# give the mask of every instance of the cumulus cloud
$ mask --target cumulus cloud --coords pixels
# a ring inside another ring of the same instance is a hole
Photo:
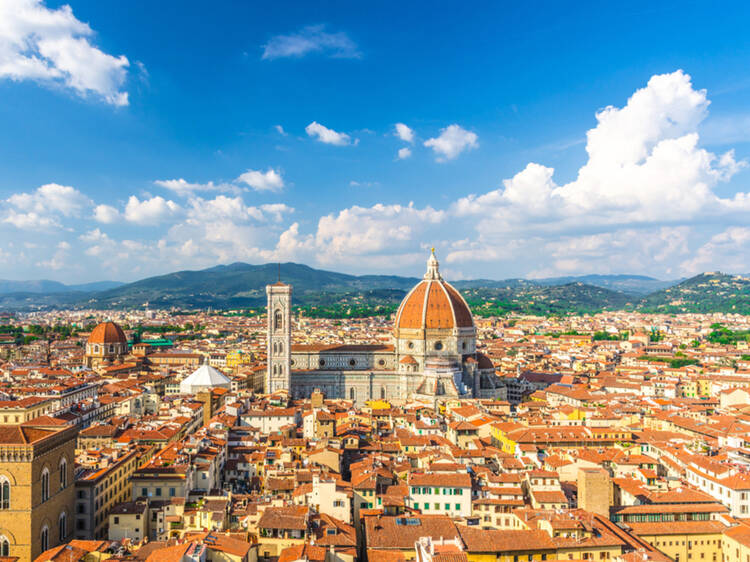
[[[43,213],[51,213],[58,214],[68,217],[79,216],[82,210],[90,204],[90,199],[75,188],[54,183],[42,185],[35,192],[14,194],[7,200],[10,204],[24,211]]]
[[[399,149],[397,153],[397,157],[400,161],[401,160],[409,158],[412,154],[411,150],[407,147],[402,147],[404,148]]]
[[[76,19],[69,5],[64,5],[56,10],[47,8],[41,0],[3,0],[0,4],[0,76],[16,81],[35,80],[42,83],[59,85],[73,90],[81,97],[94,95],[115,106],[128,105],[128,93],[123,89],[129,63],[125,56],[116,57],[103,52],[92,44],[90,40],[94,33],[89,25]]]
[[[593,225],[624,225],[658,223],[686,223],[698,217],[715,217],[750,210],[750,196],[742,192],[731,198],[721,198],[713,190],[720,183],[728,180],[746,164],[735,160],[733,151],[718,156],[698,147],[697,126],[706,115],[708,104],[705,91],[693,89],[689,76],[680,70],[670,74],[653,76],[645,87],[635,92],[623,108],[608,107],[596,114],[597,126],[588,132],[586,148],[589,158],[573,181],[561,186],[554,182],[554,169],[535,163],[529,164],[512,178],[503,181],[503,187],[478,196],[471,195],[457,201],[453,210],[458,216],[480,216],[479,229],[485,232],[496,232],[522,228],[561,230],[580,228],[583,220],[588,228]]]
[[[213,199],[194,198],[190,200],[190,205],[187,211],[187,218],[188,222],[200,223],[204,224],[219,221],[241,222],[270,220],[277,221],[285,214],[293,212],[293,209],[285,204],[266,204],[258,207],[246,205],[241,197],[229,197],[221,195]]]
[[[109,205],[104,204],[100,204],[95,207],[94,212],[94,218],[97,222],[105,224],[110,224],[115,222],[120,219],[120,214],[118,210],[114,207]]]
[[[155,180],[154,184],[169,190],[182,197],[187,197],[199,192],[209,192],[213,191],[228,192],[235,192],[239,190],[236,186],[225,183],[220,183],[216,184],[211,181],[204,183],[189,182],[182,178],[177,179],[161,180]]]
[[[32,192],[14,194],[5,201],[9,207],[3,216],[2,221],[22,229],[40,229],[56,228],[61,226],[60,218],[68,218],[79,217],[84,209],[92,204],[91,200],[75,188],[54,183],[50,183],[41,186]]]
[[[143,225],[156,225],[174,217],[179,213],[182,208],[171,200],[167,200],[160,196],[157,196],[146,199],[140,200],[134,195],[129,197],[125,209],[124,216],[127,221]]]
[[[395,133],[398,138],[405,142],[412,143],[414,142],[415,135],[412,129],[406,125],[402,123],[397,123],[395,126]]]
[[[72,187],[51,184],[0,201],[0,229],[9,225],[26,229],[27,244],[40,244],[33,231],[66,227],[89,221],[78,242],[85,247],[85,258],[116,272],[128,262],[127,276],[163,272],[175,268],[210,266],[221,262],[290,259],[331,267],[388,272],[421,269],[426,247],[437,245],[442,260],[467,277],[529,275],[540,277],[566,274],[635,272],[673,278],[707,269],[750,271],[750,228],[746,227],[750,203],[750,192],[726,196],[720,188],[746,165],[730,151],[717,155],[701,147],[699,131],[710,105],[705,91],[694,88],[688,75],[680,71],[653,77],[620,107],[607,107],[596,114],[596,123],[586,135],[587,159],[569,183],[557,183],[553,168],[532,161],[495,189],[459,198],[439,208],[385,203],[344,208],[319,217],[292,220],[294,209],[283,203],[248,205],[239,193],[250,188],[269,191],[280,190],[285,182],[278,170],[250,170],[228,184],[235,193],[206,197],[202,192],[215,192],[227,184],[197,184],[183,180],[161,180],[156,184],[184,197],[179,204],[161,197],[130,197],[123,208],[97,205]],[[94,220],[106,225],[121,218],[127,224],[167,224],[156,240],[114,240],[97,228],[90,230]],[[446,127],[430,146],[441,159],[453,158],[471,147],[471,141],[460,150],[436,141],[451,137]],[[335,144],[341,133],[325,128],[310,135]],[[54,252],[66,252],[69,265],[76,248],[58,248]],[[55,257],[51,252],[43,258],[51,268]],[[367,186],[369,182],[351,180],[349,186]],[[17,254],[7,258],[19,264]]]
[[[96,228],[83,233],[78,238],[84,242],[91,243],[100,242],[109,238],[100,228]]]
[[[445,212],[428,207],[420,209],[411,203],[406,206],[377,204],[371,207],[354,206],[323,217],[319,220],[315,240],[319,252],[318,259],[324,263],[340,261],[348,261],[355,256],[362,256],[376,254],[397,253],[409,247],[415,242],[418,235],[431,225],[439,223],[445,219]]]
[[[284,186],[284,182],[280,172],[271,168],[264,172],[257,170],[249,170],[239,176],[236,180],[245,184],[257,191],[268,191],[277,192],[282,190]]]
[[[60,270],[68,266],[69,250],[71,249],[71,245],[65,241],[61,241],[56,246],[56,250],[52,256],[49,259],[38,261],[36,265],[46,269],[56,270],[54,271]]]
[[[452,250],[447,259],[453,263],[512,258],[496,256],[511,245],[516,255],[544,255],[546,265],[531,272],[538,276],[578,272],[613,272],[657,270],[666,275],[690,274],[722,263],[739,272],[750,267],[744,258],[744,227],[750,207],[750,193],[740,192],[728,197],[717,194],[718,185],[730,179],[747,164],[736,159],[732,150],[718,155],[700,147],[699,126],[708,113],[707,91],[694,88],[689,75],[680,71],[654,76],[621,107],[608,106],[596,114],[597,125],[586,133],[588,159],[571,182],[560,185],[555,181],[553,168],[532,162],[494,191],[460,198],[449,210],[458,220],[475,220],[476,238]],[[705,237],[710,225],[736,223],[702,244],[691,258],[691,244]]]
[[[441,162],[454,159],[464,151],[479,147],[477,134],[467,130],[456,124],[452,124],[445,128],[441,129],[439,136],[425,141],[423,145],[432,149],[437,157],[437,161]]]
[[[330,144],[338,146],[343,146],[351,144],[353,143],[349,134],[338,132],[314,121],[305,128],[305,130],[308,136],[315,138],[319,141],[326,144]]]
[[[61,226],[59,222],[56,218],[41,215],[35,212],[21,213],[11,209],[3,217],[2,222],[12,225],[21,230],[41,230],[54,228],[58,228]]]
[[[636,272],[641,271],[644,264],[674,276],[673,266],[670,262],[688,253],[691,228],[686,226],[670,227],[627,228],[595,234],[572,234],[549,240],[543,240],[531,251],[537,251],[547,257],[544,264],[529,272],[529,277],[546,277],[558,275],[578,275],[590,273],[605,273]]]
[[[680,265],[681,272],[685,275],[693,275],[708,270],[719,270],[743,273],[747,273],[750,266],[747,257],[750,253],[750,228],[743,226],[732,226],[714,235],[699,247],[692,257],[683,261]]]
[[[277,35],[271,38],[263,47],[262,59],[269,60],[292,57],[299,58],[312,53],[322,54],[334,58],[359,58],[361,55],[354,41],[344,32],[327,32],[325,25],[310,25],[294,33]]]

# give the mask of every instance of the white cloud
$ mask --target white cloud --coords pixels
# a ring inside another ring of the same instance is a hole
[[[592,273],[602,273],[637,272],[642,270],[644,264],[648,264],[651,268],[663,271],[671,271],[670,263],[689,252],[688,242],[691,231],[689,226],[655,227],[642,229],[628,228],[615,230],[598,234],[568,235],[550,240],[541,240],[540,245],[532,250],[547,256],[544,267],[538,267],[529,274],[530,277],[546,277],[560,275],[578,275]]]
[[[17,228],[24,230],[41,230],[54,228],[58,228],[61,226],[57,219],[47,216],[43,216],[35,212],[23,213],[19,213],[14,210],[9,210],[2,219],[2,222],[13,225]]]
[[[400,160],[406,159],[412,156],[412,152],[408,147],[404,147],[400,149],[399,149],[397,154],[397,158]]]
[[[283,136],[288,136],[288,134],[281,125],[275,125],[274,127],[278,133],[282,135]]]
[[[680,270],[685,275],[693,275],[708,270],[720,270],[747,274],[750,270],[750,260],[746,259],[750,252],[750,228],[743,226],[732,226],[713,236],[706,242],[700,246],[693,256],[680,264]]]
[[[532,161],[494,190],[463,197],[440,208],[390,204],[355,206],[292,222],[294,210],[285,203],[248,205],[239,194],[247,188],[277,190],[285,183],[278,170],[251,170],[228,184],[191,183],[183,179],[159,181],[155,183],[185,197],[179,204],[161,197],[131,196],[124,208],[96,204],[72,187],[50,184],[0,201],[0,228],[25,228],[14,249],[5,241],[12,263],[64,268],[100,266],[119,278],[232,262],[288,259],[356,272],[370,271],[419,273],[428,247],[435,244],[443,261],[467,277],[548,276],[589,273],[644,273],[668,279],[710,268],[750,272],[750,228],[746,227],[750,203],[750,193],[723,194],[720,184],[733,178],[745,165],[730,152],[715,155],[701,147],[698,131],[709,106],[705,91],[693,89],[689,76],[679,72],[654,77],[619,108],[609,107],[597,113],[595,126],[586,134],[588,159],[569,183],[557,184],[553,168]],[[164,228],[126,239],[113,239],[94,226],[93,219],[105,225],[120,218],[135,224],[167,224]],[[72,227],[85,231],[71,247],[50,248],[45,229]],[[459,153],[430,147],[445,159]],[[330,142],[343,134],[324,128]],[[359,178],[349,186],[377,185]],[[54,252],[67,252],[67,258],[55,260]],[[199,196],[200,192],[213,192],[211,199]],[[234,194],[216,194],[221,188]]]
[[[104,204],[100,204],[95,207],[94,212],[94,218],[97,222],[105,224],[110,224],[115,222],[120,219],[120,214],[118,210],[114,207],[109,205]]]
[[[79,239],[85,242],[90,243],[99,242],[104,240],[108,240],[108,236],[98,228],[95,228],[79,236]]]
[[[409,143],[413,143],[415,137],[414,132],[411,128],[406,125],[402,123],[397,123],[395,126],[395,133],[401,140]]]
[[[21,193],[12,195],[7,201],[15,207],[24,211],[59,214],[68,217],[79,216],[82,210],[92,203],[87,197],[73,187],[50,183],[41,186],[31,193]]]
[[[155,180],[154,184],[174,192],[178,195],[183,197],[187,197],[197,192],[209,192],[213,191],[226,192],[236,192],[240,189],[233,185],[225,183],[216,184],[211,181],[204,183],[199,183],[189,182],[182,178],[177,179],[161,180]]]
[[[351,138],[348,134],[338,132],[314,121],[305,128],[306,133],[311,137],[316,137],[318,141],[326,144],[330,144],[338,146],[342,146],[352,144]]]
[[[181,209],[177,204],[170,200],[165,200],[162,196],[157,196],[147,199],[139,200],[137,196],[132,195],[128,200],[125,209],[124,216],[127,221],[143,225],[156,225],[174,217],[179,213]]]
[[[455,123],[443,129],[442,128],[439,137],[431,138],[424,142],[424,146],[432,148],[437,156],[437,161],[440,162],[453,159],[463,152],[478,147],[478,136],[474,133],[464,129]]]
[[[291,213],[295,210],[284,204],[266,204],[259,207],[246,205],[241,197],[229,197],[221,195],[213,199],[194,198],[190,200],[190,205],[187,212],[187,221],[194,224],[206,224],[218,221],[241,223],[252,221],[279,221],[284,214]]]
[[[263,214],[264,218],[267,218],[275,222],[281,222],[285,214],[294,213],[294,209],[283,203],[276,203],[274,204],[265,204],[260,206],[260,209]]]
[[[44,260],[37,262],[37,266],[47,269],[50,269],[56,271],[63,269],[69,265],[69,253],[71,246],[67,241],[61,241],[56,246],[57,249],[54,253],[48,260]]]
[[[411,203],[407,206],[377,204],[371,207],[354,206],[320,218],[315,238],[319,253],[318,260],[324,263],[347,262],[356,257],[369,256],[376,254],[396,254],[412,247],[418,235],[431,226],[440,223],[446,216],[444,212],[430,207],[419,209]]]
[[[311,53],[323,54],[333,58],[357,58],[361,56],[355,43],[343,32],[336,32],[332,33],[325,31],[325,25],[313,25],[302,28],[299,32],[277,35],[271,38],[263,47],[262,58],[268,60],[289,57],[299,58]]]
[[[596,115],[598,125],[587,133],[587,150],[589,158],[572,182],[562,185],[555,184],[552,168],[532,163],[512,178],[503,181],[503,188],[478,196],[472,195],[458,200],[453,209],[458,216],[479,216],[478,229],[486,234],[522,229],[557,231],[574,230],[595,225],[624,225],[658,223],[685,223],[700,217],[706,219],[750,210],[750,194],[739,193],[730,199],[718,197],[713,190],[718,184],[731,178],[745,163],[736,161],[731,151],[718,157],[698,146],[697,126],[706,114],[708,103],[705,90],[693,90],[689,75],[678,71],[670,74],[653,76],[646,87],[635,92],[623,108],[607,107]]]
[[[295,222],[279,236],[275,249],[271,251],[265,251],[262,253],[263,259],[276,261],[285,260],[289,260],[304,259],[304,256],[309,256],[315,249],[315,238],[311,235],[300,235],[299,230],[299,224]]]
[[[61,227],[60,218],[72,218],[79,217],[84,209],[92,204],[91,200],[73,187],[50,183],[41,186],[32,192],[12,194],[6,201],[9,207],[2,217],[2,222],[14,225],[20,229],[45,229]]]
[[[237,181],[241,182],[246,184],[256,191],[268,191],[277,192],[282,190],[284,186],[284,182],[280,172],[271,168],[264,172],[257,170],[249,170],[238,177]]]
[[[93,46],[90,40],[94,33],[89,25],[76,19],[69,5],[64,5],[56,10],[48,9],[41,0],[1,0],[0,5],[0,76],[17,81],[29,79],[70,88],[83,97],[92,94],[97,95],[109,104],[120,106],[128,105],[128,94],[123,89],[129,63],[125,56],[114,57]]]

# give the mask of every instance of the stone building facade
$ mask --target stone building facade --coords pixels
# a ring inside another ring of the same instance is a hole
[[[320,389],[327,397],[353,400],[358,405],[373,399],[396,401],[412,398],[434,401],[463,397],[506,399],[505,386],[496,375],[491,360],[476,349],[476,330],[469,307],[458,291],[443,279],[433,250],[429,257],[424,278],[405,297],[396,313],[391,345],[291,345],[291,286],[277,284],[269,286],[268,343],[268,391],[287,390],[293,398],[308,398],[315,389]],[[289,372],[288,380],[280,374]]]
[[[74,538],[75,506],[74,465],[77,427],[53,428],[22,425],[0,426],[0,556],[5,555],[18,557],[22,560],[33,560],[44,551]]]
[[[266,390],[271,393],[281,390],[290,388],[291,358],[291,306],[292,286],[279,282],[266,287],[267,299],[267,365]]]

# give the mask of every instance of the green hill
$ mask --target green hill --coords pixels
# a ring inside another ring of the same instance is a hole
[[[622,309],[638,302],[640,297],[578,282],[559,285],[544,285],[528,281],[524,282],[515,282],[504,287],[486,288],[466,288],[461,291],[475,314],[482,316],[492,316],[512,312],[544,315],[549,314],[590,313],[606,310]]]
[[[262,307],[266,302],[265,286],[280,279],[294,286],[294,303],[310,315],[331,316],[362,316],[392,312],[407,292],[418,282],[418,278],[380,275],[357,276],[317,269],[294,263],[253,265],[244,263],[235,263],[197,271],[182,271],[149,278],[105,290],[68,290],[44,293],[27,291],[0,294],[0,310],[40,310],[58,308],[134,308],[233,309]],[[485,279],[458,281],[453,285],[459,288],[477,315],[486,316],[509,313],[548,314],[586,313],[619,309],[667,313],[698,312],[731,312],[750,314],[750,278],[707,272],[647,295],[637,294],[647,286],[667,283],[646,277],[634,276],[598,276],[534,280],[512,279],[501,281]],[[627,291],[615,289],[624,286],[632,289]]]
[[[647,312],[670,313],[707,313],[714,312],[750,314],[750,278],[737,275],[729,275],[718,272],[702,273],[676,285],[661,290],[644,297],[637,308],[641,311]]]
[[[316,269],[304,265],[293,263],[254,265],[242,263],[235,263],[197,271],[182,271],[145,279],[93,295],[86,301],[88,306],[105,308],[110,307],[124,308],[140,306],[194,308],[232,308],[261,306],[266,302],[265,287],[280,278],[294,287],[294,300],[296,304],[307,305],[335,302],[339,297],[381,289],[409,290],[418,280],[414,278],[391,276],[356,276]]]

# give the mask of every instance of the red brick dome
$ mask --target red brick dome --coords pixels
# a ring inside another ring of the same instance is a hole
[[[122,329],[116,324],[112,322],[105,322],[96,326],[92,331],[88,339],[88,344],[112,344],[116,343],[127,344],[127,339]]]
[[[408,329],[439,329],[470,328],[474,326],[472,317],[469,307],[458,291],[440,277],[438,263],[433,251],[428,261],[428,269],[423,280],[418,283],[409,293],[402,302],[396,314],[395,330]]]

